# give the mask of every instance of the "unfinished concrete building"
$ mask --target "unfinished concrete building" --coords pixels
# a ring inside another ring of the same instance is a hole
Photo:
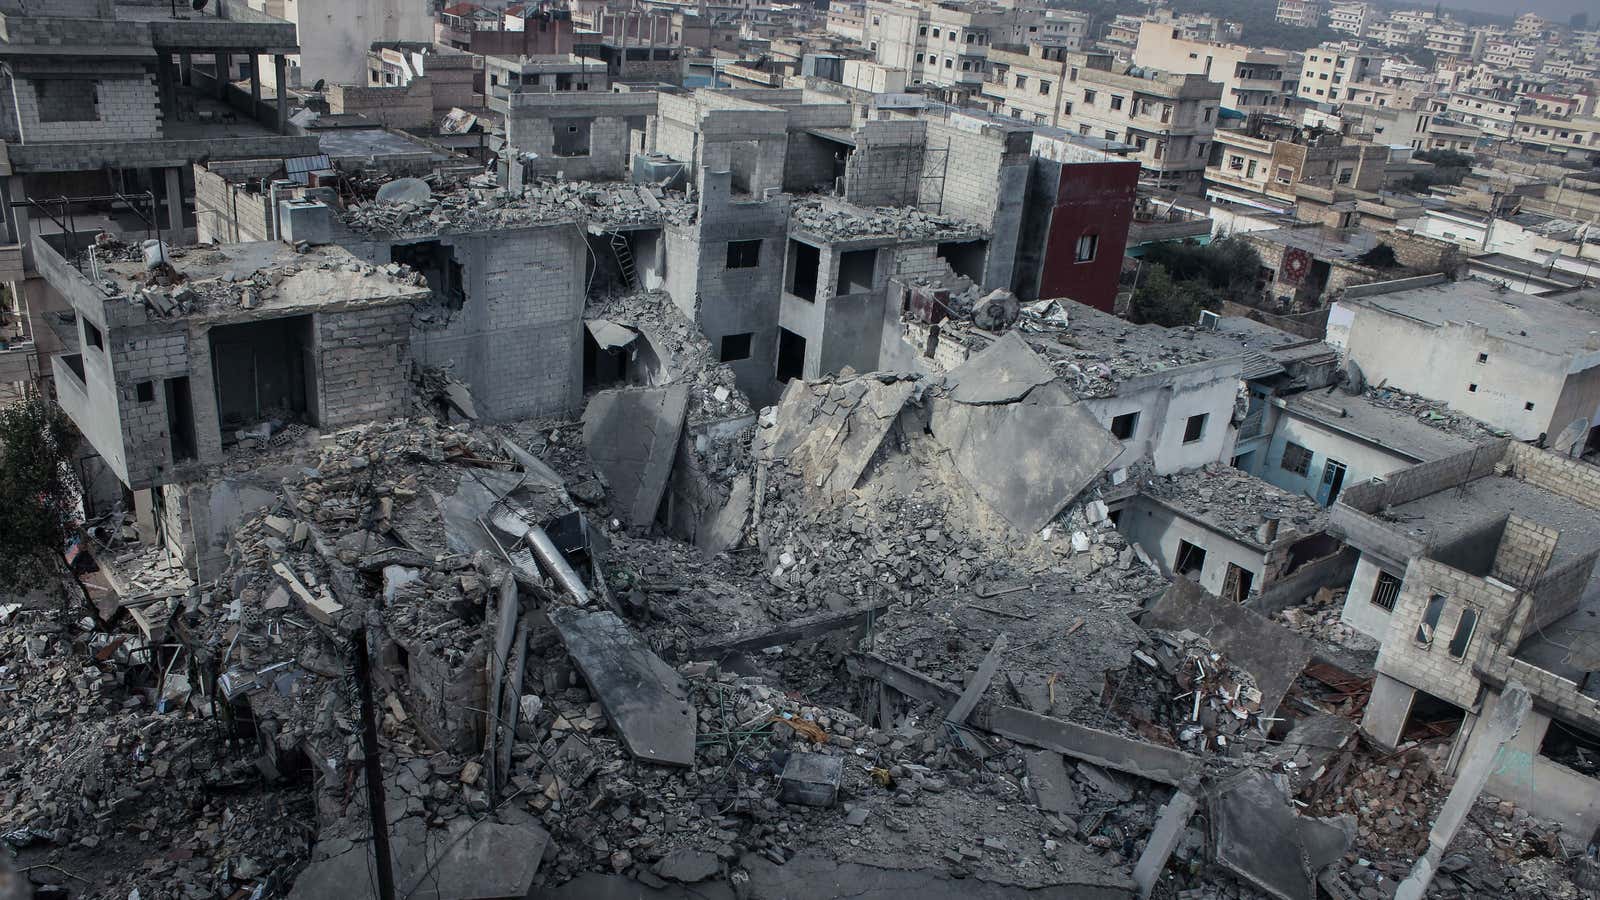
[[[1591,675],[1597,666],[1592,635],[1600,541],[1600,468],[1504,439],[1348,488],[1332,512],[1332,527],[1362,554],[1346,600],[1345,620],[1381,639],[1376,679],[1361,727],[1372,739],[1389,748],[1420,734],[1454,735],[1451,764],[1475,752],[1476,724],[1491,712],[1508,682],[1521,682],[1534,697],[1534,710],[1513,742],[1500,753],[1487,789],[1539,815],[1557,820],[1572,836],[1588,841],[1600,823],[1600,799],[1593,756],[1600,745],[1600,722]]]

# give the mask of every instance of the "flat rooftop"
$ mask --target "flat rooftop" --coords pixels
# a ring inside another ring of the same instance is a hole
[[[1205,468],[1155,478],[1141,486],[1141,494],[1158,499],[1164,504],[1233,538],[1257,546],[1262,546],[1258,536],[1258,527],[1272,518],[1280,521],[1280,533],[1291,527],[1301,536],[1316,534],[1326,530],[1328,512],[1310,498],[1288,492],[1235,468],[1216,464]]]
[[[1600,619],[1600,577],[1590,579],[1576,608],[1565,616],[1526,637],[1512,656],[1557,676],[1581,684],[1589,671],[1568,657],[1593,657],[1600,648],[1600,633],[1596,630]],[[1581,692],[1586,696],[1600,700],[1600,679],[1595,679]]]
[[[95,251],[100,281],[111,281],[122,295],[142,298],[153,317],[212,316],[250,318],[321,309],[409,302],[431,296],[423,278],[395,264],[379,267],[359,260],[335,245],[315,246],[302,253],[281,242],[252,242],[209,247],[174,248],[169,253],[176,280],[147,268],[138,247]]]
[[[1560,535],[1550,565],[1554,569],[1600,546],[1600,518],[1595,511],[1567,498],[1514,477],[1489,475],[1392,507],[1376,516],[1393,522],[1410,536],[1424,541],[1435,547],[1449,544],[1485,523],[1514,514],[1559,531]]]
[[[322,153],[333,159],[354,158],[381,158],[399,156],[412,157],[423,153],[436,161],[448,160],[450,156],[423,142],[389,130],[373,127],[321,127],[317,122],[307,130],[318,137]]]
[[[1484,328],[1490,336],[1555,354],[1572,356],[1591,351],[1590,342],[1600,336],[1600,315],[1558,299],[1520,293],[1502,289],[1485,281],[1467,279],[1364,296],[1349,303],[1379,310],[1437,327],[1449,325],[1473,325]]]
[[[912,207],[884,207],[866,208],[832,198],[809,197],[796,199],[791,211],[791,223],[807,233],[826,241],[842,241],[871,239],[926,240],[969,240],[987,237],[987,232],[979,225],[952,217],[931,214]]]
[[[1420,462],[1441,458],[1458,453],[1492,437],[1488,432],[1473,427],[1477,437],[1452,430],[1449,417],[1437,422],[1428,421],[1376,397],[1371,393],[1355,396],[1336,391],[1331,393],[1319,390],[1288,396],[1284,405],[1292,414],[1406,454]]]
[[[1350,232],[1344,232],[1320,226],[1310,227],[1288,227],[1248,233],[1250,238],[1263,240],[1288,247],[1302,249],[1321,259],[1348,260],[1354,259],[1370,251],[1381,243],[1380,235],[1363,230]]]

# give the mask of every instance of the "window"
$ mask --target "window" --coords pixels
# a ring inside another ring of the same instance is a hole
[[[720,362],[730,362],[748,359],[751,355],[752,333],[724,335],[721,340],[719,358]]]
[[[1139,412],[1131,412],[1113,417],[1110,429],[1112,435],[1120,440],[1130,440],[1135,433],[1139,416]]]
[[[948,57],[944,59],[944,67],[948,69],[953,68],[953,59]]]
[[[1104,131],[1104,138],[1108,141],[1118,141],[1117,132],[1114,130],[1108,129]]]
[[[103,336],[102,332],[91,322],[85,319],[83,325],[85,340],[87,344],[97,349],[104,350]]]
[[[1433,594],[1429,600],[1414,637],[1416,642],[1424,647],[1431,647],[1432,641],[1447,598],[1443,595]]]
[[[1160,122],[1164,124],[1170,122],[1173,110],[1172,106],[1164,104],[1161,109]]]
[[[1454,634],[1447,648],[1450,657],[1460,660],[1465,658],[1466,652],[1474,633],[1478,614],[1472,607],[1464,607],[1456,624]]]
[[[1348,168],[1340,169],[1338,180],[1338,184],[1348,184],[1352,181],[1353,174],[1352,170]]]
[[[1477,364],[1486,364],[1488,361],[1488,354],[1484,353],[1479,353],[1477,356]]]
[[[1081,124],[1079,127],[1079,134],[1083,136],[1088,136],[1091,130],[1091,126],[1087,124]]]
[[[1468,387],[1468,391],[1474,393],[1478,392],[1478,384],[1474,383],[1469,383]]]
[[[1197,443],[1203,436],[1208,414],[1201,413],[1189,417],[1186,423],[1183,440],[1183,444]]]
[[[1124,97],[1117,95],[1112,95],[1110,103],[1110,108],[1113,110],[1119,110],[1123,109],[1124,103]]]
[[[1019,74],[1015,76],[1015,86],[1018,88],[1022,88],[1026,87],[1027,81],[1027,76]]]
[[[1303,476],[1308,474],[1313,455],[1309,449],[1292,442],[1286,442],[1279,466],[1284,470]]]
[[[1276,176],[1276,182],[1283,184],[1288,184],[1292,182],[1293,176],[1293,170],[1288,167],[1279,167]]]
[[[1039,84],[1039,93],[1042,95],[1050,95],[1052,87],[1052,82],[1048,80],[1041,80]]]
[[[1525,411],[1533,411],[1535,407],[1534,403],[1530,401],[1525,403],[1524,406]]]
[[[1176,574],[1185,575],[1192,574],[1198,576],[1203,572],[1206,555],[1206,550],[1180,538],[1177,557],[1174,568]]]
[[[928,30],[927,26],[921,26],[919,29],[919,36],[925,36],[928,34]],[[875,19],[873,24],[877,24],[876,19]]]
[[[916,62],[920,64],[924,62],[924,53],[917,53],[915,58]]]
[[[1097,255],[1098,234],[1082,234],[1077,241],[1075,252],[1075,261],[1079,263],[1093,261]]]
[[[762,241],[758,239],[748,240],[729,241],[727,244],[726,269],[755,267],[759,265],[760,248]]]
[[[1371,599],[1371,604],[1387,611],[1393,611],[1402,583],[1400,579],[1386,572],[1379,571]]]
[[[931,36],[935,38],[939,38],[941,33],[939,28],[933,28],[932,31]]]
[[[98,97],[98,82],[88,79],[37,79],[32,82],[37,102],[38,117],[40,122],[68,122],[97,121],[99,117],[97,105]]]
[[[153,402],[154,398],[154,385],[152,381],[144,381],[136,384],[135,387],[136,400],[140,403],[146,403]]]
[[[1097,92],[1093,90],[1085,90],[1084,92],[1083,99],[1084,103],[1092,105],[1095,101],[1097,96]]]
[[[1010,107],[1010,114],[1012,118],[1020,119],[1023,117],[1023,110],[1017,107]]]

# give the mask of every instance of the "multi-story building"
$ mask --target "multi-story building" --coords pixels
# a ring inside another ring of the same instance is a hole
[[[1281,24],[1304,28],[1314,28],[1319,25],[1322,14],[1322,3],[1318,0],[1278,0],[1276,12],[1276,21]]]
[[[1437,23],[1428,28],[1424,36],[1424,48],[1440,56],[1472,57],[1483,39],[1482,35],[1462,24],[1451,21]]]
[[[1581,116],[1561,118],[1525,114],[1517,118],[1511,139],[1523,145],[1561,155],[1592,160],[1600,157],[1600,118]]]
[[[1209,195],[1224,200],[1237,200],[1240,191],[1291,203],[1296,200],[1298,187],[1303,184],[1332,189],[1374,192],[1381,186],[1388,155],[1386,147],[1350,138],[1336,132],[1301,126],[1284,119],[1254,116],[1240,129],[1219,129],[1212,135],[1212,154],[1205,173]]]
[[[373,42],[432,42],[436,33],[431,4],[424,0],[363,0],[359,2],[344,0],[247,0],[253,8],[295,24],[301,51],[289,59],[288,85],[310,87],[320,81],[352,85],[366,85],[365,54]],[[276,86],[273,73],[263,73],[269,86]]]
[[[1527,71],[1537,71],[1543,65],[1548,49],[1546,45],[1523,40],[1516,41],[1494,40],[1484,42],[1481,59],[1485,65],[1501,69],[1515,69]]]
[[[1503,100],[1483,94],[1462,92],[1453,94],[1449,97],[1446,108],[1452,118],[1464,124],[1482,129],[1486,135],[1503,138],[1509,137],[1519,112],[1520,104],[1514,100]]]
[[[1364,37],[1372,42],[1388,47],[1403,47],[1417,43],[1422,32],[1391,19],[1371,22],[1366,27]]]
[[[960,100],[977,93],[985,77],[988,49],[995,44],[1014,43],[1018,34],[1046,23],[1044,11],[1022,11],[989,3],[958,6],[923,0],[867,0],[862,40],[877,63],[907,71],[911,84],[925,84],[943,89],[943,99]]]
[[[1221,86],[1221,105],[1240,112],[1281,112],[1295,100],[1301,54],[1269,48],[1253,48],[1234,43],[1190,40],[1182,37],[1181,30],[1162,23],[1146,22],[1141,27],[1133,57],[1135,64],[1142,68],[1175,73],[1202,74]]]
[[[1081,135],[1128,143],[1135,149],[1132,156],[1143,165],[1142,179],[1157,186],[1197,193],[1220,110],[1220,87],[1203,75],[1160,73],[1136,67],[1114,67],[1108,55],[1083,56],[1081,64],[1069,64],[1061,105],[1060,125]]]
[[[1512,28],[1512,32],[1517,35],[1527,37],[1538,37],[1543,35],[1549,30],[1550,22],[1533,12],[1527,12],[1517,17]]]
[[[1328,10],[1328,28],[1352,35],[1357,38],[1364,38],[1375,17],[1375,10],[1371,4],[1364,2],[1334,3]]]
[[[1359,42],[1326,43],[1306,51],[1299,79],[1299,95],[1301,99],[1315,103],[1338,103],[1355,98],[1356,83],[1366,81],[1378,68],[1382,59],[1372,54]]]

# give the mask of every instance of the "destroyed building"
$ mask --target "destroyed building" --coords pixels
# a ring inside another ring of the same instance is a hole
[[[1600,823],[1600,797],[1593,788],[1600,721],[1590,683],[1595,661],[1592,632],[1596,561],[1600,559],[1600,469],[1514,441],[1500,440],[1347,488],[1332,512],[1333,527],[1362,555],[1346,599],[1345,619],[1381,641],[1373,690],[1362,721],[1363,730],[1382,746],[1392,747],[1419,734],[1452,736],[1451,765],[1478,751],[1476,723],[1490,715],[1510,682],[1521,683],[1534,698],[1534,709],[1513,742],[1507,744],[1489,778],[1489,791],[1550,819],[1581,840],[1588,840]]]

